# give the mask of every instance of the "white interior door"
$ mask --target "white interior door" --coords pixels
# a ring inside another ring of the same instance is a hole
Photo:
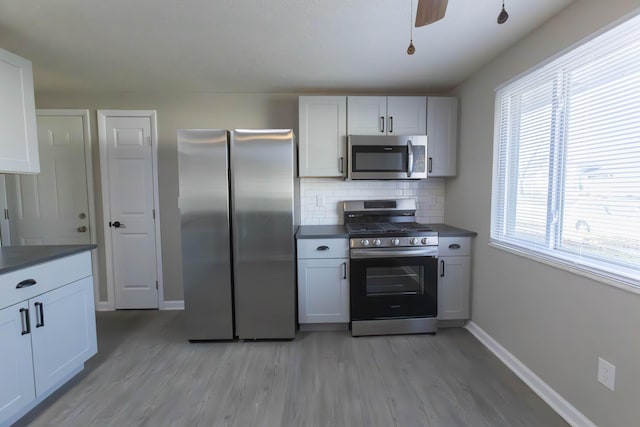
[[[105,220],[109,225],[107,232],[111,248],[107,247],[107,266],[114,293],[116,309],[158,308],[158,282],[154,196],[154,177],[152,139],[152,117],[119,116],[116,112],[99,112],[101,159],[103,174],[103,191],[105,199]]]
[[[6,175],[7,193],[11,241],[11,245],[37,245],[86,244],[91,243],[90,226],[90,211],[87,168],[85,162],[88,157],[86,139],[88,124],[88,115],[87,111],[68,116],[37,115],[38,142],[41,170],[38,175]]]

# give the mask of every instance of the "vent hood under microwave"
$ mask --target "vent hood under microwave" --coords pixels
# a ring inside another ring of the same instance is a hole
[[[426,161],[427,157],[427,135],[398,136],[364,135],[349,135],[348,140],[348,179],[357,180],[410,180],[423,179],[427,177]]]

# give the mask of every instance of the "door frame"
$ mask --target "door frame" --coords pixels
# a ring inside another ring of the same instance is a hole
[[[88,109],[36,109],[36,118],[42,116],[65,117],[80,117],[82,121],[83,130],[85,173],[87,196],[90,243],[97,245],[97,225],[95,213],[95,200],[93,168],[90,113]],[[92,250],[91,255],[93,276],[94,298],[96,306],[99,304],[99,280],[98,255],[96,250]],[[3,175],[0,180],[0,184],[3,188],[0,191],[0,207],[4,208],[8,208],[6,196],[6,185]],[[12,220],[9,218],[5,227],[3,227],[3,239],[5,244],[11,244],[11,238],[8,224]]]
[[[158,165],[157,154],[158,150],[157,115],[156,110],[97,110],[99,148],[103,218],[103,227],[105,239],[105,256],[107,287],[107,301],[99,304],[107,310],[115,310],[115,284],[113,274],[113,259],[112,255],[113,245],[108,220],[110,216],[110,208],[108,166],[106,119],[110,117],[148,117],[150,121],[152,156],[152,172],[154,209],[155,213],[154,229],[155,233],[156,263],[156,271],[158,287],[158,309],[163,310],[165,304],[164,300],[162,266],[161,236],[159,206]]]
[[[90,243],[97,245],[97,225],[95,213],[95,205],[94,182],[92,152],[91,129],[90,114],[88,109],[36,109],[36,121],[38,116],[59,116],[80,117],[83,125],[83,138],[85,147],[85,167],[87,194],[89,225]],[[91,250],[94,292],[94,301],[97,307],[99,301],[99,280],[98,255],[96,250]]]

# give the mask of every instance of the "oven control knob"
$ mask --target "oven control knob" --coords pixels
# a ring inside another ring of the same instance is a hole
[[[391,244],[394,246],[396,246],[400,244],[400,240],[396,238],[392,239],[391,240]]]
[[[361,244],[364,246],[369,246],[369,240],[365,239],[363,239],[362,241],[361,239]]]
[[[428,238],[424,237],[421,241],[423,245],[426,245],[428,242]]]
[[[381,241],[380,239],[377,239],[373,240],[373,242],[375,246],[379,246],[381,245]]]
[[[419,244],[419,239],[414,237],[410,239],[410,243],[413,245],[415,245]]]

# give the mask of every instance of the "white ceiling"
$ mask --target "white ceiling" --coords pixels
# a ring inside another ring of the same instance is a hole
[[[504,0],[511,19],[499,26],[496,21],[502,0],[450,0],[445,18],[434,24],[412,30],[416,52],[412,57],[406,54],[410,36],[410,0],[0,0],[0,46],[33,60],[36,91],[165,91],[230,92],[441,92],[456,86],[480,66],[568,5],[573,0]],[[417,0],[413,0],[414,18]]]

